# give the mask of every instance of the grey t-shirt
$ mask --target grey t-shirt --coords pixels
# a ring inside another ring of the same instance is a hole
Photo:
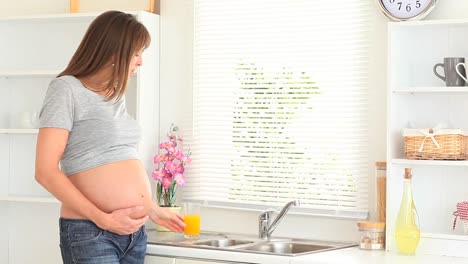
[[[53,80],[49,85],[39,117],[40,121],[39,128],[49,127],[66,129],[70,132],[67,144],[60,163],[62,170],[66,175],[70,175],[105,164],[117,161],[133,159],[139,159],[137,148],[140,135],[140,129],[138,123],[127,112],[124,96],[120,101],[105,101],[105,97],[98,94],[84,87],[78,79],[72,76],[63,76]]]

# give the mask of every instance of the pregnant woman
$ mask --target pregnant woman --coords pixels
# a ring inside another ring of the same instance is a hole
[[[152,201],[150,183],[144,168],[138,156],[139,127],[137,123],[127,112],[125,102],[125,94],[129,78],[142,64],[142,53],[150,43],[150,36],[145,27],[132,15],[116,11],[109,11],[100,15],[92,22],[79,46],[65,70],[50,83],[40,114],[40,126],[36,149],[36,180],[62,203],[59,222],[60,228],[60,245],[63,262],[88,264],[95,263],[143,263],[146,249],[146,233],[144,225],[148,218],[157,223],[177,232],[183,231],[184,225],[181,215],[160,207]]]

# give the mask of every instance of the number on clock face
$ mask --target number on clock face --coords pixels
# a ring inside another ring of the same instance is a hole
[[[418,15],[427,8],[431,1],[429,0],[381,0],[387,10],[396,17],[404,19],[413,17]]]

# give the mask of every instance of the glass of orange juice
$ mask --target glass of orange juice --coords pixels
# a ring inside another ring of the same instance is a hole
[[[200,234],[200,205],[196,203],[184,203],[183,208],[183,212],[184,222],[186,225],[184,230],[184,234],[186,238],[191,239],[198,239],[198,238]]]

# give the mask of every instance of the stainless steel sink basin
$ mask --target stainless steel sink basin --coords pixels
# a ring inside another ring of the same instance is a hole
[[[342,249],[344,248],[356,246],[356,244],[343,242],[338,242],[303,239],[278,238],[267,240],[252,236],[235,234],[205,233],[197,240],[184,239],[173,241],[161,241],[160,244],[166,244],[178,246],[211,250],[217,250],[248,253],[287,256],[291,257],[296,256],[316,253],[325,251]]]
[[[288,255],[304,253],[309,253],[329,249],[333,249],[333,247],[331,246],[320,245],[289,242],[265,242],[267,243],[262,243],[246,247],[240,248],[243,250],[261,252]]]
[[[338,249],[355,246],[354,244],[346,243],[335,243],[305,240],[277,239],[279,240],[265,240],[253,239],[249,240],[245,239],[224,238],[222,239],[200,240],[189,244],[191,246],[222,250],[252,253],[267,254],[289,256],[303,255],[318,252]]]
[[[193,245],[205,246],[216,247],[220,248],[223,247],[229,247],[246,244],[253,243],[253,241],[244,240],[230,239],[215,239],[217,240],[213,240],[194,242]]]

